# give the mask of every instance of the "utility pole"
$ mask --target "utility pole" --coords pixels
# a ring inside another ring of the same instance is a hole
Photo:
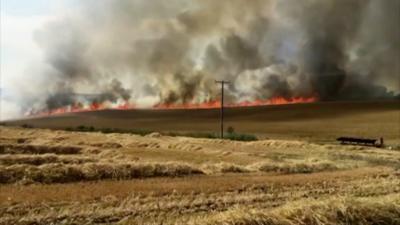
[[[225,84],[229,84],[231,82],[222,80],[220,81],[216,81],[217,84],[221,84],[221,104],[220,119],[221,133],[220,135],[221,139],[224,139],[224,92]]]

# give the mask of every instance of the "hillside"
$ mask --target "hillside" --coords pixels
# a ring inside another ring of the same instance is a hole
[[[226,127],[233,126],[237,132],[255,134],[262,138],[301,139],[322,142],[329,142],[340,136],[346,135],[351,136],[358,136],[374,138],[384,137],[389,143],[400,144],[400,101],[387,101],[385,102],[331,102],[307,104],[252,107],[240,108],[230,108],[226,110]],[[6,122],[10,125],[21,125],[26,124],[34,127],[63,129],[76,127],[82,125],[100,128],[113,128],[133,130],[140,130],[174,132],[219,132],[219,109],[192,109],[190,110],[109,110],[77,113],[39,118],[31,118],[23,120]]]

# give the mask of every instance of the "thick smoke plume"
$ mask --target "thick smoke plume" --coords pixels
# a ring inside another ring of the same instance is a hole
[[[326,0],[322,1],[310,0],[289,1],[275,0],[154,0],[106,0],[100,1],[88,0],[81,2],[80,10],[51,23],[35,34],[35,38],[45,52],[46,59],[53,69],[49,76],[49,92],[43,106],[50,109],[87,101],[107,101],[111,102],[126,101],[139,105],[199,103],[214,100],[218,97],[218,88],[213,81],[223,79],[233,82],[228,91],[230,101],[234,102],[269,99],[275,97],[293,98],[317,96],[321,101],[334,100],[361,100],[394,98],[400,92],[400,29],[398,25],[400,18],[400,0]]]

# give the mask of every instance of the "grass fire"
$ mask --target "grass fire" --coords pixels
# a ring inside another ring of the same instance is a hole
[[[35,111],[26,112],[26,116],[31,117],[49,116],[54,115],[59,115],[69,113],[74,113],[94,111],[107,110],[111,109],[116,110],[124,110],[141,109],[134,104],[128,102],[120,103],[114,103],[107,101],[102,103],[94,102],[86,105],[79,102],[74,104],[62,107],[49,110]],[[277,97],[267,100],[244,101],[237,103],[230,103],[223,106],[230,108],[241,107],[250,107],[272,105],[301,104],[308,103],[312,103],[318,101],[318,97],[311,97],[307,98],[301,97],[296,97],[287,99],[282,97]],[[208,102],[200,103],[192,103],[178,104],[174,103],[166,104],[157,104],[149,108],[156,110],[181,109],[216,109],[221,107],[221,101],[216,100]]]
[[[66,224],[165,225],[334,225],[400,225],[400,29],[400,0],[375,1],[369,0],[324,1],[302,0],[288,2],[281,0],[137,0],[35,1],[1,1],[0,166],[0,225]]]

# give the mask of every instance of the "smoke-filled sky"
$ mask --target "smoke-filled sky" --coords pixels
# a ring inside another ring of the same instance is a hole
[[[0,120],[19,117],[23,115],[28,107],[27,102],[34,99],[29,96],[36,98],[40,96],[37,94],[39,89],[43,89],[42,82],[47,78],[40,72],[47,66],[43,59],[42,51],[33,38],[33,33],[49,21],[53,20],[58,15],[65,12],[64,7],[70,7],[74,5],[67,0],[37,0],[33,1],[29,0],[0,0],[0,92]],[[33,70],[36,73],[32,74]]]
[[[169,104],[200,103],[215,100],[218,96],[218,88],[213,81],[223,79],[232,81],[227,90],[229,101],[234,102],[270,99],[276,97],[290,98],[303,97],[316,97],[323,101],[384,99],[397,98],[400,90],[400,0],[324,0],[218,0],[135,0],[71,1],[67,4],[62,1],[52,1],[2,0],[1,15],[1,68],[2,81],[1,90],[1,119],[16,117],[33,110],[49,110],[78,103],[89,104],[94,101],[115,104],[127,102],[143,107],[150,107],[160,103]]]

